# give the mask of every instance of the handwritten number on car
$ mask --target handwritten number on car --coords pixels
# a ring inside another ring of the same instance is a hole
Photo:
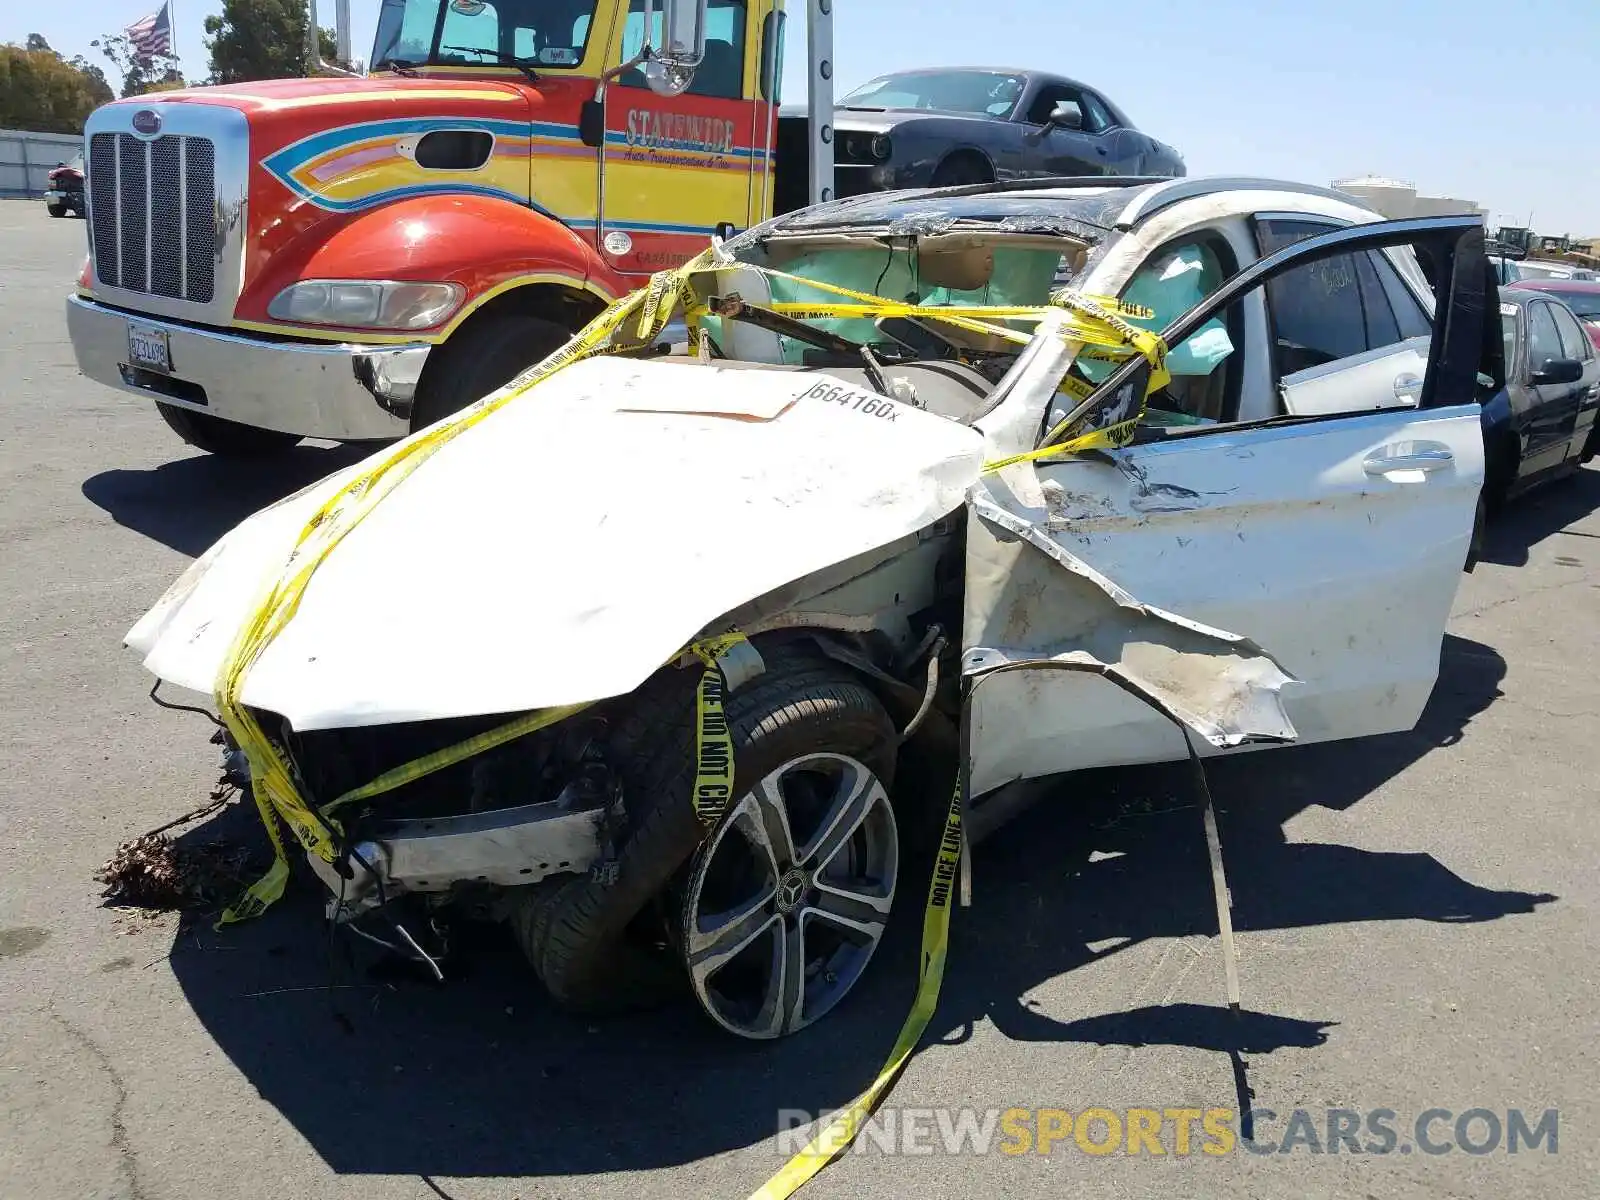
[[[815,398],[840,404],[864,414],[878,417],[891,422],[898,418],[898,404],[878,394],[856,391],[824,381],[818,383],[803,394],[803,398]]]

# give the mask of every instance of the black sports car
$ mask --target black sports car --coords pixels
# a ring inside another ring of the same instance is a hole
[[[938,68],[883,74],[838,100],[835,115],[836,194],[841,197],[877,190],[951,185],[1038,176],[1184,176],[1187,170],[1179,152],[1141,131],[1104,95],[1067,77],[1035,71],[992,68]],[[779,162],[805,162],[805,108],[783,109],[780,121]],[[804,204],[803,170],[779,179],[778,211]]]

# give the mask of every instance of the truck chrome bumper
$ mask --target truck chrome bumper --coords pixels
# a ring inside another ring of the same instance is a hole
[[[336,441],[390,440],[409,435],[411,404],[430,345],[423,343],[378,346],[344,343],[276,342],[120,311],[81,296],[67,297],[68,327],[80,371],[92,380],[151,399],[259,428]],[[129,321],[145,330],[165,331],[170,349],[171,374],[129,365]]]

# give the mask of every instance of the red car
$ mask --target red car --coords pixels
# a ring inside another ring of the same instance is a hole
[[[1600,281],[1561,279],[1525,279],[1508,286],[1521,290],[1537,291],[1553,294],[1566,303],[1579,320],[1590,341],[1600,350]]]

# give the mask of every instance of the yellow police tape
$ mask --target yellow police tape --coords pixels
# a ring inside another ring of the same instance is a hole
[[[872,1083],[853,1101],[833,1117],[819,1134],[751,1196],[749,1200],[786,1200],[848,1147],[909,1060],[935,1012],[947,958],[950,902],[964,844],[962,829],[964,772],[958,769],[958,780],[951,799],[925,908],[921,948],[921,967],[915,999],[887,1060]]]
[[[394,769],[314,810],[300,795],[291,763],[239,698],[249,670],[293,616],[312,576],[333,549],[395,486],[455,436],[555,372],[587,357],[630,349],[629,339],[613,342],[629,316],[639,313],[631,346],[653,341],[680,307],[693,334],[705,312],[691,287],[691,277],[719,262],[715,246],[677,270],[657,273],[647,285],[606,310],[560,349],[500,390],[400,443],[326,502],[309,520],[285,563],[266,582],[251,619],[240,629],[219,671],[214,691],[222,719],[249,762],[253,795],[274,850],[274,864],[222,917],[220,925],[256,916],[282,895],[290,871],[278,821],[286,823],[307,851],[334,862],[343,832],[332,813],[348,803],[377,796],[572,716],[587,703],[527,713],[500,726]],[[948,951],[949,906],[963,851],[962,800],[964,773],[958,771],[925,908],[919,983],[914,1005],[874,1083],[829,1122],[818,1137],[752,1196],[751,1200],[785,1200],[847,1148],[913,1053],[936,1008]],[[1165,346],[1157,335],[1129,326],[1124,318],[1148,319],[1149,311],[1105,297],[1087,297],[1065,290],[1051,295],[1051,306],[1070,312],[1062,336],[1110,352],[1096,357],[1145,357],[1150,369],[1135,415],[1071,439],[1063,426],[1049,432],[1054,444],[985,466],[990,471],[1015,462],[1124,443],[1143,415],[1145,397],[1166,383]],[[724,684],[717,662],[744,635],[732,633],[697,641],[686,650],[705,666],[696,694],[696,769],[692,799],[697,816],[708,833],[723,819],[734,797],[733,746],[724,708]],[[1040,319],[1051,309],[977,306],[954,308],[908,304],[755,267],[819,290],[841,294],[853,303],[838,305],[774,305],[774,310],[813,317],[908,315],[930,318],[1018,343],[1029,337],[994,321]],[[1082,400],[1093,385],[1069,377],[1062,388]]]
[[[282,818],[308,852],[334,862],[339,830],[331,817],[314,812],[300,796],[289,761],[239,699],[248,671],[293,616],[313,574],[336,545],[400,482],[450,440],[541,380],[573,362],[599,353],[632,313],[640,311],[636,337],[647,342],[664,329],[677,305],[689,306],[689,277],[713,260],[714,249],[709,248],[682,269],[653,276],[651,285],[617,302],[577,334],[566,345],[503,388],[388,449],[376,463],[347,483],[310,518],[285,562],[267,580],[249,621],[245,622],[224,657],[213,689],[220,715],[248,762],[254,797],[275,852],[273,865],[218,921],[223,925],[254,917],[281,897],[288,878],[287,856],[276,822]]]

